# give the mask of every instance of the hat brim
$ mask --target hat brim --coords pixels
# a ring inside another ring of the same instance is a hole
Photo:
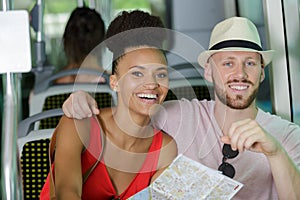
[[[198,62],[201,67],[205,68],[205,65],[210,57],[214,54],[220,52],[236,51],[243,52],[256,52],[262,55],[263,59],[264,66],[267,66],[272,60],[273,55],[274,51],[275,50],[262,51],[258,51],[253,49],[243,48],[238,48],[234,47],[236,48],[229,48],[217,50],[208,50],[201,53],[200,54],[198,57]]]

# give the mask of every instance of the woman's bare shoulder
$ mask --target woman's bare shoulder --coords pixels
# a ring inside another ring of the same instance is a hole
[[[72,118],[68,118],[66,115],[62,116],[55,130],[58,140],[67,141],[72,141],[78,143],[86,144],[89,142],[90,130],[90,118],[80,119],[80,120]]]
[[[102,108],[101,107],[99,116],[101,116],[103,118],[111,116],[113,111],[114,107],[105,107],[107,108]]]

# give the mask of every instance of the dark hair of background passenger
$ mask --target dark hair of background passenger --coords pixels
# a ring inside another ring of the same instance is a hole
[[[70,63],[75,63],[80,65],[88,54],[99,44],[104,40],[105,34],[105,25],[103,20],[100,14],[94,9],[86,7],[79,7],[73,10],[67,23],[65,29],[63,36],[63,40],[64,50],[69,64]]]

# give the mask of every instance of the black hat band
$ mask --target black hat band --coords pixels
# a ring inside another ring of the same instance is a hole
[[[255,43],[249,41],[241,40],[226,40],[228,41],[223,41],[216,44],[209,49],[210,50],[218,50],[226,48],[235,47],[247,48],[259,51],[262,51],[262,48],[258,45]]]

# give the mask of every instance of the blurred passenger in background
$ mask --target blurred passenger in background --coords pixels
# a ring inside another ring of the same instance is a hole
[[[96,10],[86,7],[79,7],[73,10],[67,23],[63,36],[63,45],[64,50],[67,60],[67,65],[60,70],[67,70],[80,68],[80,67],[92,69],[102,72],[105,70],[100,66],[101,56],[101,50],[102,49],[98,48],[91,52],[95,47],[103,41],[105,34],[105,27],[104,22],[100,14]],[[74,75],[62,77],[56,80],[55,84],[61,84],[77,82],[105,82],[104,78],[99,79],[99,76],[83,75],[78,76]]]

